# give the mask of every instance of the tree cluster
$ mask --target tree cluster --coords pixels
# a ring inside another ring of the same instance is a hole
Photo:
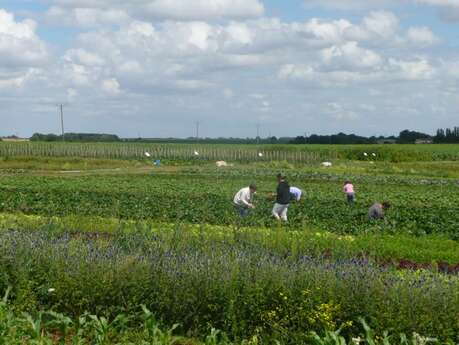
[[[308,137],[299,136],[289,142],[295,144],[377,144],[375,143],[391,140],[395,141],[397,138],[393,136],[389,137],[380,136],[380,137],[373,136],[371,137],[365,137],[352,134],[339,133],[334,135],[318,135],[314,134]]]
[[[414,143],[418,140],[426,140],[431,139],[433,138],[429,135],[424,133],[413,131],[407,130],[403,130],[405,131],[400,132],[397,142],[401,144],[410,144]]]
[[[457,126],[452,129],[448,128],[444,129],[438,129],[436,134],[434,138],[434,142],[437,143],[459,143],[459,126],[458,128]]]
[[[116,135],[108,134],[102,134],[80,133],[65,133],[64,138],[60,135],[50,134],[44,134],[36,133],[29,139],[32,141],[41,141],[50,142],[63,141],[64,139],[68,142],[118,142],[122,140]]]

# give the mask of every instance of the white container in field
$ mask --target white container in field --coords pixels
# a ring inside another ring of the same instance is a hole
[[[149,152],[145,152],[145,156],[147,157],[151,157],[151,154]]]
[[[259,152],[258,155],[259,157],[263,157],[263,153]]]
[[[216,166],[220,168],[221,167],[226,167],[228,166],[227,162],[223,161],[217,161],[216,164]]]
[[[332,165],[332,162],[330,162],[326,161],[328,162],[323,162],[320,164],[324,167],[332,167],[333,163]]]
[[[194,151],[194,155],[197,156],[199,156],[199,152],[198,151]]]

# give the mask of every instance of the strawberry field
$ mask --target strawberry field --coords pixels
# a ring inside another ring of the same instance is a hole
[[[218,169],[211,163],[195,161],[163,161],[162,167],[153,167],[150,162],[105,160],[96,162],[81,158],[67,161],[62,158],[0,160],[0,294],[6,294],[0,305],[0,344],[26,344],[357,344],[356,337],[363,344],[456,344],[459,338],[459,191],[457,163],[449,161],[400,163],[344,161],[327,170],[313,164],[305,167],[288,162],[235,163],[233,167]],[[279,224],[270,216],[276,184],[275,176],[280,170],[286,174],[290,183],[306,191],[303,200],[290,206],[288,224]],[[231,203],[234,193],[253,182],[259,187],[254,201],[256,207],[247,218],[240,218]],[[386,201],[393,203],[384,220],[370,221],[366,216],[372,203]],[[342,191],[343,181],[353,181],[357,195],[356,203],[348,206]]]
[[[123,219],[152,219],[159,222],[179,222],[227,225],[240,223],[246,226],[272,226],[274,222],[269,215],[273,202],[267,195],[275,190],[275,172],[262,171],[246,173],[199,172],[178,174],[172,173],[137,175],[69,177],[8,176],[3,178],[0,187],[0,211],[52,216],[56,215],[63,216],[75,214],[85,216],[113,217]],[[344,234],[357,234],[370,231],[389,233],[407,233],[415,235],[432,234],[443,234],[452,239],[458,239],[459,209],[459,186],[454,180],[413,179],[397,177],[355,176],[353,180],[357,190],[357,201],[355,205],[347,205],[340,187],[347,176],[290,173],[290,183],[305,189],[306,195],[302,202],[291,206],[289,227],[307,226]],[[233,193],[252,182],[257,182],[259,189],[255,201],[257,207],[248,219],[239,220],[232,204]],[[368,208],[374,203],[388,200],[394,205],[384,222],[372,222],[367,219]]]

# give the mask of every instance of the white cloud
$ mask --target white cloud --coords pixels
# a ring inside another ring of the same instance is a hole
[[[396,34],[399,29],[399,20],[396,15],[391,12],[383,11],[371,11],[368,15],[364,16],[360,24],[355,24],[346,19],[332,20],[328,20],[312,19],[303,24],[298,24],[296,28],[298,31],[310,39],[315,39],[318,45],[325,44],[341,44],[350,41],[381,43],[384,41],[389,41],[394,40]]]
[[[382,58],[376,53],[370,50],[360,48],[357,42],[351,41],[339,46],[334,46],[322,50],[321,53],[324,63],[334,69],[352,69],[373,68],[379,65],[383,62]]]
[[[334,9],[345,10],[359,10],[371,8],[380,8],[386,6],[390,6],[396,4],[401,1],[406,1],[404,0],[304,0],[304,4],[307,8],[312,7],[321,7]]]
[[[0,9],[0,65],[27,66],[37,66],[42,64],[47,61],[48,55],[47,48],[44,42],[40,40],[36,33],[36,22],[27,19],[20,22],[15,20],[13,14],[9,13],[4,10]]]
[[[263,16],[264,11],[264,6],[260,1],[256,0],[195,0],[191,1],[185,0],[154,0],[146,5],[147,12],[153,16],[172,19],[191,20],[217,18],[250,18]]]
[[[81,65],[86,66],[102,66],[105,64],[105,60],[101,58],[101,57],[94,53],[89,52],[83,49],[69,49],[64,56],[65,61],[72,61]]]
[[[441,9],[439,12],[442,18],[449,21],[459,21],[459,0],[304,0],[304,5],[306,9],[315,8],[321,8],[345,11],[360,11],[372,9],[394,9],[401,5],[408,5],[419,4],[437,7]]]
[[[330,9],[347,10],[361,10],[379,8],[385,8],[392,7],[395,5],[415,3],[425,4],[430,5],[436,6],[453,7],[459,7],[459,0],[304,0],[304,4],[306,8],[315,7],[321,7]]]
[[[118,81],[114,78],[110,78],[110,79],[103,80],[102,83],[101,88],[102,86],[102,90],[108,94],[116,95],[117,94],[120,92],[120,85]]]
[[[327,21],[316,19],[312,19],[304,25],[303,30],[304,32],[312,35],[323,43],[338,43],[343,41],[347,34],[352,34],[353,29],[354,31],[358,29],[349,22],[350,21],[344,20]]]
[[[426,59],[406,60],[399,60],[392,58],[385,59],[387,60],[378,59],[378,63],[372,66],[354,65],[349,68],[344,68],[332,70],[327,70],[320,67],[315,67],[299,63],[283,65],[278,72],[278,78],[289,81],[298,82],[325,87],[338,87],[349,86],[355,84],[368,83],[376,85],[380,83],[403,81],[409,82],[414,81],[428,80],[434,77],[436,72],[435,68]]]
[[[5,88],[19,88],[35,77],[40,74],[40,68],[44,66],[48,60],[49,56],[46,44],[37,36],[36,31],[37,26],[34,21],[27,19],[17,22],[12,14],[4,10],[0,9],[0,87]]]
[[[419,80],[429,79],[433,77],[435,73],[434,67],[425,59],[420,59],[412,61],[403,61],[390,58],[388,62],[389,62],[388,69],[395,74],[395,80],[397,76],[401,79],[414,81]]]
[[[351,110],[346,109],[346,107],[341,104],[335,102],[331,102],[327,104],[323,110],[323,112],[335,120],[340,121],[350,121],[358,119],[359,117],[357,113]]]
[[[398,28],[399,24],[399,20],[393,13],[385,11],[378,11],[376,12],[372,12],[367,16],[363,20],[363,27],[369,32],[381,37],[385,39],[392,37],[396,32]]]
[[[430,28],[426,27],[413,27],[408,29],[406,36],[408,42],[421,47],[428,47],[437,43],[441,40],[432,32]]]
[[[53,23],[87,28],[96,27],[107,25],[119,25],[127,22],[131,19],[125,10],[119,9],[113,9],[109,8],[107,9],[91,8],[87,7],[81,8],[78,7],[69,9],[64,7],[53,6],[48,9],[45,16],[46,20]]]
[[[154,20],[183,20],[187,21],[221,19],[244,19],[261,17],[264,13],[264,4],[259,0],[142,0],[130,1],[112,0],[49,0],[52,5],[46,13],[46,18],[52,22],[83,27],[97,27],[103,25],[118,25],[126,23],[132,18]]]

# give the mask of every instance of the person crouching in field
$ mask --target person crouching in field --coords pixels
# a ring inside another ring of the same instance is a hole
[[[353,184],[349,181],[346,181],[344,184],[343,190],[347,197],[347,201],[350,205],[351,204],[355,202],[355,192]]]
[[[391,204],[390,203],[386,201],[381,204],[379,203],[374,204],[369,210],[368,215],[369,219],[372,220],[383,219],[385,215],[384,211],[390,208]]]
[[[252,201],[257,188],[255,184],[251,184],[249,187],[243,188],[237,192],[234,197],[233,202],[238,213],[241,217],[245,217],[249,215],[250,209],[254,209],[255,207]]]
[[[287,181],[286,182],[286,177],[281,174],[277,175],[278,184],[277,189],[276,202],[272,210],[272,215],[278,220],[288,221],[287,214],[289,205],[291,200],[290,187]]]
[[[293,201],[300,202],[302,197],[304,193],[305,192],[301,189],[297,187],[293,186],[290,187],[291,200]]]

